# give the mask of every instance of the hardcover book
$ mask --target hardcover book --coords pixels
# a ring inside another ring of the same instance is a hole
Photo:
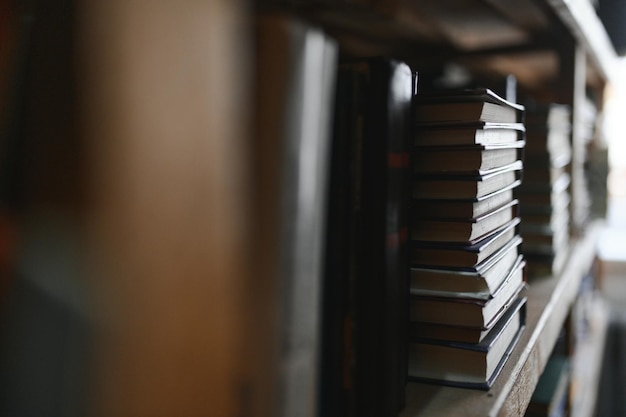
[[[451,218],[447,219],[422,219],[419,215],[419,209],[415,210],[413,221],[411,227],[411,239],[416,241],[433,242],[459,242],[467,244],[474,244],[494,231],[510,222],[516,217],[518,202],[516,199],[503,206],[476,218],[466,219]]]
[[[332,194],[327,243],[327,270],[325,308],[325,330],[328,335],[324,342],[322,415],[395,417],[403,405],[406,380],[407,354],[406,341],[409,309],[408,212],[409,186],[409,142],[413,131],[410,121],[414,76],[407,64],[381,58],[344,63],[340,65],[333,146]]]
[[[526,298],[516,298],[512,303],[506,314],[502,315],[497,324],[477,343],[467,343],[423,338],[412,340],[410,344],[409,357],[409,378],[413,380],[461,387],[487,390],[491,387],[509,357],[525,327],[526,313]],[[449,331],[453,333],[456,329],[450,327]]]
[[[524,146],[525,141],[519,141],[508,144],[460,146],[438,146],[417,148],[413,156],[413,173],[425,173],[480,174],[512,164],[521,159],[520,151]]]
[[[505,251],[511,246],[516,246],[520,244],[522,240],[516,230],[516,226],[520,223],[520,219],[516,217],[502,226],[498,228],[473,244],[462,244],[451,242],[433,242],[411,241],[411,255],[410,259],[413,266],[430,267],[428,266],[469,268],[474,267],[487,260],[492,256],[497,256],[500,251]]]
[[[462,218],[466,219],[479,217],[507,204],[513,200],[513,190],[517,184],[513,184],[495,192],[478,198],[461,200],[422,199],[416,200],[415,205],[422,219],[453,218]]]
[[[496,289],[491,298],[484,300],[469,298],[462,298],[419,296],[412,295],[410,319],[413,321],[478,328],[490,328],[495,322],[506,310],[517,295],[525,285],[523,271],[526,261],[520,260],[509,273],[504,282]]]
[[[260,190],[269,192],[258,199],[264,202],[259,209],[265,213],[260,217],[274,220],[263,229],[274,234],[263,241],[277,245],[272,258],[265,260],[278,275],[276,285],[281,289],[280,322],[279,344],[281,348],[277,377],[282,396],[278,415],[284,417],[302,414],[303,403],[312,406],[319,401],[319,379],[321,334],[320,329],[324,268],[323,258],[329,159],[331,112],[335,85],[338,44],[320,29],[290,17],[274,15],[260,15],[256,23],[256,73],[258,121],[255,144],[259,153]],[[305,415],[314,415],[313,411],[307,411]]]
[[[416,175],[413,182],[412,195],[414,199],[445,199],[450,200],[467,199],[471,200],[485,197],[507,187],[519,185],[522,167],[521,160],[517,162],[495,170],[475,175]]]
[[[493,145],[504,145],[523,140],[525,131],[524,124],[520,123],[494,123],[480,122],[471,124],[461,124],[426,126],[420,126],[415,135],[414,146],[418,147],[439,146]]]
[[[453,124],[483,122],[506,123],[521,123],[524,109],[522,105],[508,101],[488,89],[475,89],[471,90],[462,90],[449,93],[428,95],[416,95],[415,117],[416,123],[431,124]]]

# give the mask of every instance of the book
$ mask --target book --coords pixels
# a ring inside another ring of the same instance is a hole
[[[410,259],[413,266],[428,267],[428,266],[451,267],[474,267],[481,263],[486,261],[490,256],[497,256],[499,250],[507,250],[509,246],[516,246],[520,244],[522,239],[516,232],[516,227],[519,223],[520,219],[516,217],[487,235],[483,238],[473,244],[458,244],[446,242],[429,242],[415,241],[411,242],[411,255]]]
[[[538,204],[528,203],[520,207],[520,214],[525,215],[543,215],[550,214],[555,211],[567,211],[571,200],[570,194],[567,191],[550,193],[550,202],[542,204]]]
[[[525,414],[526,417],[563,417],[567,415],[569,390],[571,375],[569,360],[566,356],[553,354],[546,365],[538,381]]]
[[[339,68],[335,115],[331,180],[331,205],[328,224],[326,294],[328,298],[324,300],[325,334],[323,353],[322,415],[363,416],[396,416],[403,405],[406,380],[407,354],[406,336],[409,311],[408,215],[409,181],[409,143],[412,134],[411,107],[415,76],[405,63],[381,58],[343,62]]]
[[[360,107],[356,93],[362,77],[359,73],[343,69],[338,71],[336,87],[331,152],[328,204],[325,245],[325,265],[323,299],[320,379],[325,382],[320,385],[320,415],[352,415],[355,405],[353,391],[354,370],[352,365],[346,364],[346,358],[354,358],[354,351],[346,341],[353,339],[353,330],[356,319],[356,273],[354,265],[357,258],[358,224],[357,224],[360,207],[356,202],[360,197],[356,195],[360,187],[361,175],[358,169],[361,165],[359,156],[355,149],[360,148],[363,138],[356,133],[356,122]]]
[[[524,255],[528,262],[528,266],[527,270],[529,279],[532,280],[542,277],[558,275],[562,270],[568,258],[568,252],[569,242],[566,242],[566,246],[561,250],[546,254],[537,253],[526,251]]]
[[[527,162],[524,166],[524,185],[529,185],[531,189],[533,184],[543,184],[547,183],[552,184],[559,180],[562,176],[567,174],[567,165],[559,166],[548,164],[541,166],[529,165]],[[526,160],[533,158],[533,155],[526,153]]]
[[[521,122],[524,107],[519,104],[510,102],[499,96],[491,90],[487,89],[473,89],[427,95],[416,95],[415,118],[416,123],[429,125],[436,124],[456,124],[482,122],[505,123],[517,123]]]
[[[524,236],[524,246],[529,248],[532,246],[537,246],[546,245],[552,247],[560,246],[558,245],[564,240],[568,239],[568,235],[567,230],[558,230],[551,233],[543,234],[536,234],[526,233]]]
[[[525,285],[523,270],[526,262],[522,259],[509,273],[505,280],[494,292],[491,299],[483,300],[472,298],[459,298],[411,295],[410,321],[478,328],[490,328],[495,322],[506,310],[512,301]]]
[[[461,200],[450,200],[424,199],[416,200],[415,205],[422,219],[453,218],[462,218],[466,219],[479,217],[507,204],[514,199],[513,189],[515,188],[515,183],[513,185],[503,188],[492,193],[478,198]]]
[[[520,226],[520,232],[523,236],[527,234],[540,234],[544,235],[548,234],[552,234],[560,230],[564,230],[569,226],[570,214],[568,210],[562,210],[560,211],[556,211],[546,216],[549,221],[542,221],[538,222],[524,221],[523,217]]]
[[[267,212],[264,218],[275,219],[274,238],[268,240],[277,246],[275,259],[266,259],[278,275],[276,283],[281,292],[279,343],[281,347],[279,361],[278,385],[282,394],[279,406],[281,416],[302,415],[303,406],[307,409],[306,415],[314,415],[319,401],[319,379],[322,311],[324,230],[326,212],[332,100],[334,93],[338,45],[320,29],[291,17],[267,14],[258,16],[255,28],[256,53],[257,116],[258,124],[256,133],[258,150],[264,154],[259,159],[263,165],[260,170],[264,175],[259,182],[269,194],[262,196]]]
[[[556,103],[533,103],[525,106],[526,111],[524,124],[531,130],[555,130],[569,132],[571,129],[571,123],[570,119],[571,111],[570,106]]]
[[[494,256],[489,258],[475,267],[468,268],[422,267],[411,267],[410,291],[412,295],[419,295],[440,297],[487,300],[491,299],[516,265],[521,264],[523,258],[519,253],[517,245],[507,246],[505,250],[499,252]]]
[[[414,176],[414,180],[412,190],[412,197],[415,199],[448,199],[452,200],[465,199],[471,200],[487,196],[504,188],[518,185],[521,183],[520,178],[522,167],[521,160],[500,169],[489,172],[476,175],[426,175]]]
[[[476,344],[480,343],[494,331],[497,332],[498,324],[509,319],[509,317],[516,314],[516,310],[522,306],[518,305],[526,300],[525,291],[522,291],[515,302],[507,310],[494,326],[487,328],[473,328],[448,325],[443,325],[428,323],[414,322],[410,323],[409,340],[423,340],[449,342],[467,344]]]
[[[438,146],[417,148],[412,154],[413,173],[447,173],[460,174],[464,173],[475,174],[485,173],[514,163],[520,159],[520,151],[524,146],[525,141],[519,141],[508,144],[459,146]]]
[[[491,232],[513,220],[517,214],[518,200],[514,199],[508,203],[490,212],[475,218],[467,219],[448,218],[436,219],[423,219],[419,217],[419,206],[414,210],[413,221],[411,227],[411,239],[416,241],[433,242],[460,242],[474,244]]]
[[[499,145],[510,144],[524,139],[525,128],[523,123],[494,123],[480,122],[478,123],[461,125],[457,124],[447,125],[421,126],[416,130],[415,137],[413,145],[417,147],[440,146],[492,145]]]
[[[358,151],[362,152],[360,209],[357,262],[357,318],[355,338],[356,360],[355,383],[359,400],[356,406],[356,416],[396,416],[404,404],[407,357],[406,336],[409,304],[408,287],[409,274],[408,242],[409,142],[412,134],[411,113],[415,78],[407,64],[378,57],[357,64],[357,71],[362,71],[366,78],[361,103],[364,108],[363,121],[363,141]]]
[[[424,338],[411,340],[409,351],[409,378],[413,380],[476,389],[489,389],[493,384],[517,343],[525,327],[526,315],[526,298],[516,298],[512,303],[510,309],[500,319],[496,325],[483,337],[479,343],[466,343]],[[447,329],[453,332],[458,329]]]

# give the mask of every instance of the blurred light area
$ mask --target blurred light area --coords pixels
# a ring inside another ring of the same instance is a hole
[[[617,79],[608,92],[604,110],[604,127],[609,145],[609,161],[611,170],[609,176],[609,192],[611,196],[618,197],[626,197],[626,132],[624,124],[624,119],[626,116],[626,58],[620,58],[618,64]]]
[[[609,146],[608,207],[606,222],[606,227],[599,241],[598,248],[600,258],[610,261],[626,261],[626,126],[624,122],[626,118],[626,58],[619,58],[616,81],[610,88],[607,94],[604,110],[604,129]]]

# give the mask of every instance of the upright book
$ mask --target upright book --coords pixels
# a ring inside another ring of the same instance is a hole
[[[477,265],[472,267],[411,266],[410,290],[412,295],[417,295],[441,297],[488,300],[493,297],[497,290],[517,263],[521,263],[523,258],[519,254],[519,241],[515,241],[512,245],[507,244],[504,248]]]
[[[262,217],[270,220],[266,230],[271,234],[268,241],[275,246],[272,259],[264,259],[278,277],[276,285],[281,291],[282,304],[275,307],[279,313],[279,343],[280,349],[278,385],[281,391],[278,416],[316,416],[319,402],[320,330],[323,281],[323,250],[328,178],[330,126],[338,50],[336,43],[319,29],[296,19],[283,16],[265,15],[258,18],[256,28],[257,107],[258,121],[255,145],[259,154],[260,173],[259,186],[266,194],[260,196]]]
[[[323,414],[349,416],[396,416],[403,406],[408,356],[406,342],[409,310],[408,217],[409,142],[411,130],[411,106],[415,79],[409,67],[403,63],[380,58],[344,63],[340,65],[333,146],[333,189],[328,237],[326,291],[328,303],[325,307],[325,332],[334,332],[324,340],[326,356],[323,360]]]

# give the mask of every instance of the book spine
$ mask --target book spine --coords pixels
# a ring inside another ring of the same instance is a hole
[[[361,232],[357,278],[358,284],[357,369],[358,416],[395,416],[402,407],[404,400],[403,396],[406,379],[406,333],[408,326],[408,222],[407,210],[409,155],[408,150],[413,76],[408,66],[401,63],[378,59],[369,62],[369,79],[364,123],[362,185],[362,207],[359,228]]]
[[[331,113],[336,71],[337,45],[321,31],[304,23],[288,17],[273,16],[263,20],[259,26],[259,84],[267,94],[259,98],[264,104],[264,126],[268,130],[257,133],[265,142],[260,150],[268,158],[265,162],[268,176],[259,181],[274,181],[271,188],[272,194],[261,197],[271,200],[272,213],[267,216],[275,222],[276,250],[271,261],[276,271],[282,303],[279,308],[279,415],[285,417],[318,415],[319,387],[321,305],[322,301],[324,227],[326,220],[327,175],[329,170],[329,144]]]
[[[354,373],[355,353],[353,339],[353,331],[355,320],[355,271],[357,235],[356,214],[359,209],[357,194],[360,189],[360,155],[359,151],[362,140],[358,126],[359,106],[356,99],[362,73],[342,69],[338,72],[335,102],[335,113],[331,146],[331,158],[327,222],[326,227],[325,262],[323,298],[322,337],[320,388],[320,415],[337,416],[355,416]]]

